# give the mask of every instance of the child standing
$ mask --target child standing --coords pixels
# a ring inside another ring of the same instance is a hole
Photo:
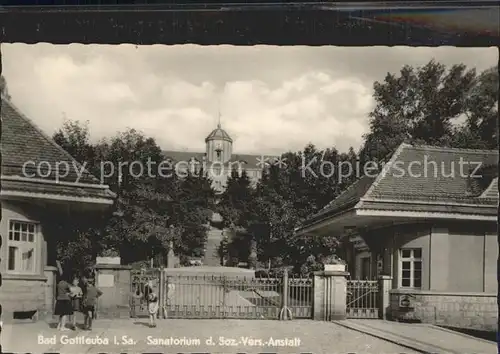
[[[101,290],[97,289],[92,283],[87,281],[86,284],[86,290],[83,299],[83,304],[82,308],[84,315],[85,320],[84,321],[84,330],[92,330],[92,321],[94,317],[95,311],[95,307],[97,303],[97,298],[103,294]]]
[[[81,287],[79,285],[79,280],[76,276],[73,280],[72,286],[70,286],[70,296],[72,300],[73,312],[72,319],[72,323],[73,329],[76,329],[76,312],[81,311],[81,301],[83,294]]]
[[[155,322],[159,308],[158,298],[157,294],[153,291],[152,281],[148,281],[148,282],[145,288],[145,295],[147,303],[147,306],[149,315],[150,327],[156,327],[156,322]]]
[[[61,279],[57,285],[57,293],[56,302],[54,314],[60,318],[58,322],[57,329],[63,331],[68,330],[66,327],[66,323],[67,317],[73,315],[73,311],[70,294],[71,294],[69,281],[68,283],[69,278],[67,273],[61,274]]]

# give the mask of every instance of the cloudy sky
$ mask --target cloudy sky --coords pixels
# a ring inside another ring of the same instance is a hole
[[[445,64],[463,63],[480,71],[498,63],[498,51],[494,48],[450,48],[371,47],[359,48],[325,47],[280,47],[264,46],[244,47],[222,46],[136,46],[130,45],[108,46],[100,45],[2,44],[3,70],[13,103],[50,135],[60,126],[65,118],[90,122],[92,137],[96,140],[127,128],[134,128],[154,137],[163,149],[204,151],[204,137],[216,126],[220,107],[222,125],[233,138],[235,153],[280,153],[286,150],[300,150],[310,141],[320,147],[335,146],[343,152],[350,146],[358,147],[367,128],[367,114],[373,108],[372,89],[374,81],[383,79],[387,72],[397,72],[404,64],[423,65],[433,58]]]

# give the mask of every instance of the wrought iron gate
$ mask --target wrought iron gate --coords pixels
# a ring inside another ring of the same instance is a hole
[[[144,296],[145,288],[146,284],[151,281],[154,289],[160,289],[160,278],[161,270],[155,268],[144,270],[131,270],[131,284],[130,301],[131,317],[148,317],[148,312],[146,300]]]
[[[377,280],[347,280],[347,318],[368,318],[379,319],[379,286]]]
[[[290,278],[286,277],[274,278],[245,278],[241,276],[205,275],[196,276],[192,275],[171,275],[156,269],[144,272],[133,271],[132,275],[131,316],[136,317],[147,316],[147,307],[143,296],[145,284],[149,281],[153,281],[153,288],[159,289],[160,309],[159,317],[191,319],[221,319],[225,318],[240,319],[278,319],[285,304],[293,318],[312,318],[312,278]]]
[[[166,276],[166,289],[171,288],[171,295],[166,297],[164,309],[166,318],[215,318],[252,319],[278,319],[284,305],[284,287],[287,286],[287,306],[294,318],[312,318],[312,279],[261,278],[250,278],[219,276]]]

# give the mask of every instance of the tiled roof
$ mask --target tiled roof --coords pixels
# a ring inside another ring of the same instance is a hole
[[[335,199],[325,206],[322,210],[312,217],[314,219],[320,218],[324,215],[329,213],[333,211],[336,213],[352,207],[364,196],[366,192],[370,187],[375,179],[375,177],[364,176],[356,181],[343,192]]]
[[[383,170],[375,177],[364,176],[354,183],[318,213],[307,220],[303,226],[309,225],[326,216],[335,214],[354,207],[361,199],[365,200],[356,208],[374,208],[394,210],[398,203],[423,202],[446,205],[452,203],[461,203],[467,205],[461,212],[473,213],[474,205],[489,206],[495,209],[498,204],[498,151],[494,150],[456,149],[430,146],[401,144],[399,148],[394,152],[385,166],[380,166]],[[419,211],[433,211],[429,205],[420,207]],[[385,199],[386,203],[381,204]]]
[[[487,165],[498,165],[498,151],[490,150],[457,149],[428,146],[419,146],[403,145],[395,160],[390,165],[384,176],[378,180],[364,198],[388,199],[435,200],[446,202],[462,202],[479,196],[484,190],[475,190],[474,180],[484,178],[475,170]]]
[[[76,182],[83,184],[99,185],[100,181],[89,173],[85,171],[79,180],[77,171],[81,171],[82,167],[72,156],[58,145],[8,100],[2,97],[2,108],[1,112],[2,122],[2,175],[11,177],[32,178],[32,182],[22,182],[18,180],[14,183],[3,181],[2,189],[12,188],[17,191],[23,190],[27,192],[38,192],[52,193],[54,188],[58,189],[58,193],[65,194],[81,195],[80,187],[70,185]],[[106,198],[111,198],[115,195],[108,190],[100,188],[91,188],[87,194],[102,197],[104,192]],[[48,182],[53,182],[52,188],[46,183],[37,185],[34,179],[42,179]],[[65,166],[69,166],[68,176],[63,177]],[[56,179],[57,164],[59,164],[60,176]],[[64,187],[56,182],[67,182]],[[39,167],[38,171],[35,166]]]
[[[201,162],[202,162],[206,154],[202,152],[173,151],[164,151],[163,153],[166,159],[170,159],[176,162],[182,161],[189,162],[193,158]],[[258,155],[240,154],[232,154],[230,162],[244,162],[243,166],[247,169],[262,169],[262,167],[259,167],[259,161],[261,161],[262,157]],[[207,161],[207,166],[211,165]]]
[[[60,179],[71,182],[77,181],[77,172],[81,165],[76,162],[72,156],[58,145],[49,137],[44,133],[28,118],[24,115],[10,102],[2,98],[2,107],[1,114],[3,122],[2,131],[2,174],[27,177],[23,172],[23,164],[33,162],[36,164],[29,164],[26,173],[29,176],[36,175],[36,178],[51,179],[55,179],[56,163],[60,163],[62,167],[66,163],[71,167],[68,176]],[[99,184],[99,180],[87,172],[79,181],[81,183]],[[49,171],[49,165],[52,172],[50,176],[44,177]],[[31,167],[35,165],[41,167],[40,171]]]

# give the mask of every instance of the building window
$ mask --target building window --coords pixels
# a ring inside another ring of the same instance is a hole
[[[404,288],[414,288],[419,289],[422,285],[422,249],[401,249],[400,252],[400,286]]]
[[[9,224],[8,253],[8,271],[14,273],[19,273],[32,274],[36,273],[36,252],[38,243],[38,224],[30,222],[16,221],[11,220]]]

